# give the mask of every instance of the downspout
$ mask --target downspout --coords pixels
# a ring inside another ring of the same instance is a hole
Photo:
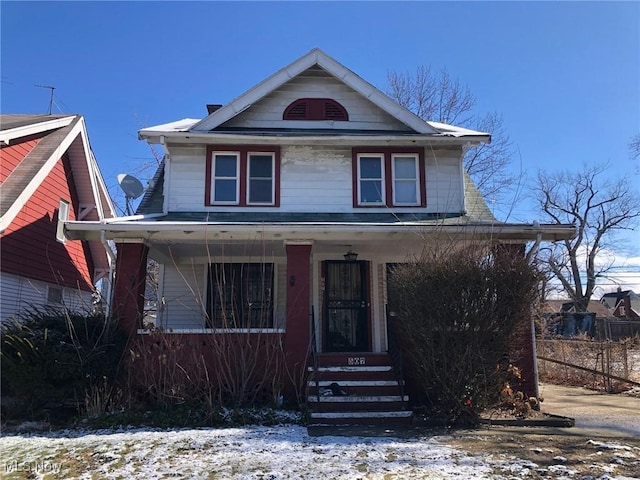
[[[107,285],[106,299],[107,303],[105,313],[107,318],[109,318],[111,309],[115,266],[116,264],[116,255],[110,247],[106,238],[106,231],[101,229],[100,236],[101,243],[102,243],[109,258],[109,275]]]

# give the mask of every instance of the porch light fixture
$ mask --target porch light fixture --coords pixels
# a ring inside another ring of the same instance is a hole
[[[350,262],[354,262],[357,260],[358,254],[358,253],[353,252],[350,247],[348,252],[344,254],[344,258],[345,260]]]

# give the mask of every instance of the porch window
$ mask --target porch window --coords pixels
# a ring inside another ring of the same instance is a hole
[[[237,329],[246,328],[273,328],[273,283],[274,271],[273,264],[267,263],[226,263],[222,264],[210,264],[208,273],[207,326],[211,328]]]
[[[359,188],[358,201],[359,205],[384,205],[384,158],[382,154],[374,155],[375,154],[358,155],[358,184]]]
[[[276,146],[212,146],[207,147],[206,185],[205,205],[240,206],[238,207],[255,206],[261,207],[268,206],[279,206],[280,158],[280,148]]]
[[[424,148],[400,147],[359,147],[352,150],[353,202],[353,207],[426,207],[426,186],[424,152]]]
[[[221,152],[213,155],[213,173],[211,199],[213,204],[227,204],[234,205],[238,204],[239,194],[239,155],[235,152]]]
[[[392,154],[393,180],[393,205],[419,205],[418,196],[419,189],[418,174],[418,155]]]

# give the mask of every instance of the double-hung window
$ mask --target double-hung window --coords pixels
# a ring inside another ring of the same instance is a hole
[[[272,205],[274,202],[274,170],[275,162],[273,153],[248,153],[248,181],[247,204],[257,204]]]
[[[393,204],[399,206],[415,206],[420,204],[419,199],[419,176],[418,155],[414,154],[391,154],[393,174]]]
[[[358,156],[358,203],[361,205],[384,205],[385,201],[384,164],[384,156],[381,154],[362,154]]]
[[[423,149],[397,147],[386,147],[378,149],[359,148],[353,149],[353,173],[354,207],[375,207],[379,206],[396,207],[426,206],[425,170]]]
[[[235,329],[246,328],[273,328],[273,294],[274,268],[272,263],[219,263],[209,265],[207,310],[208,316],[208,327],[213,328]]]
[[[211,199],[213,204],[218,204],[237,205],[239,202],[239,171],[240,167],[239,156],[238,152],[216,152],[213,156],[212,164],[213,176],[212,180]]]
[[[207,186],[205,200],[205,205],[236,206],[279,206],[280,147],[266,147],[210,146],[207,150],[207,174],[206,178]]]

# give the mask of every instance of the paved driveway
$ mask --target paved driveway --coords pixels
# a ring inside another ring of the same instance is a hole
[[[543,384],[540,388],[540,394],[544,400],[542,404],[542,411],[552,414],[571,417],[576,420],[576,429],[594,431],[604,434],[640,437],[640,398],[630,396],[622,394],[604,394],[582,388]]]

